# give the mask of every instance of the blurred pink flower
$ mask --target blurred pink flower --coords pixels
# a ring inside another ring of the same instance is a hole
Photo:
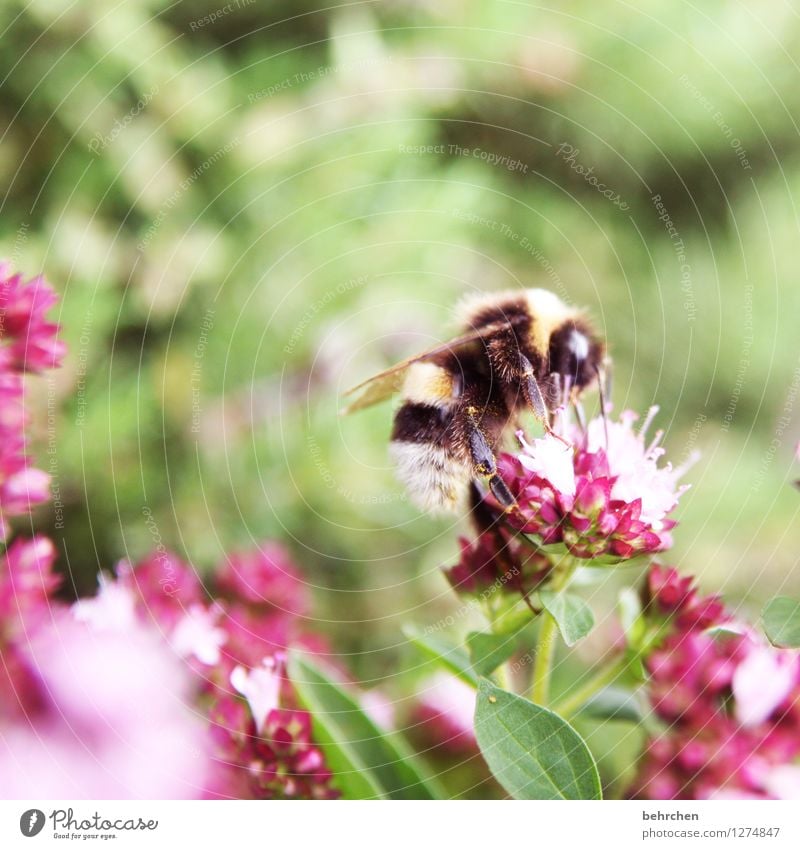
[[[217,575],[217,584],[222,594],[230,596],[243,603],[261,607],[267,607],[294,617],[305,616],[309,606],[306,586],[285,548],[275,542],[262,542],[256,550],[232,553],[224,561]]]
[[[650,607],[649,612],[673,617],[673,626],[679,629],[688,630],[696,628],[705,628],[730,622],[731,616],[725,609],[721,599],[717,595],[701,596],[695,586],[695,579],[691,576],[681,577],[675,568],[653,563],[649,570],[647,588]]]
[[[98,593],[67,608],[50,597],[58,582],[52,570],[56,552],[48,538],[40,537],[13,543],[0,563],[0,740],[0,790],[9,798],[169,798],[225,796],[247,798],[333,798],[336,794],[321,752],[312,741],[310,714],[298,709],[277,646],[261,654],[253,668],[236,667],[230,676],[231,658],[223,654],[233,621],[219,603],[202,604],[199,582],[191,569],[169,554],[147,559],[140,574],[123,563],[119,579],[100,576]],[[274,611],[268,604],[239,605],[240,613],[268,620]],[[266,648],[264,642],[250,640],[253,651]],[[248,698],[246,703],[230,690],[231,684]],[[284,629],[288,615],[274,613]]]
[[[268,542],[256,552],[231,555],[220,574],[221,602],[212,601],[193,568],[162,548],[134,567],[123,561],[116,579],[100,577],[98,593],[68,608],[51,597],[59,582],[53,570],[56,549],[48,538],[37,537],[11,543],[0,560],[0,792],[4,798],[186,798],[221,795],[248,798],[330,798],[337,795],[319,749],[312,743],[310,714],[297,708],[277,654],[293,640],[315,642],[296,633],[295,620],[307,612],[307,594],[299,574],[282,547]],[[26,456],[22,374],[58,366],[66,348],[57,338],[58,326],[44,319],[57,297],[40,277],[26,284],[0,263],[0,539],[8,537],[7,517],[23,514],[49,497],[50,476],[30,466]],[[229,679],[246,694],[254,714],[229,689]],[[210,751],[230,755],[230,760],[210,759]],[[208,704],[217,723],[208,723]]]
[[[770,798],[796,801],[800,800],[800,766],[783,765],[771,769],[764,779],[764,786]]]
[[[235,690],[246,697],[245,704],[232,693],[217,692],[217,698],[211,710],[213,726],[211,738],[214,745],[215,767],[205,793],[210,798],[271,798],[332,799],[339,795],[331,783],[332,777],[320,749],[314,744],[311,727],[311,715],[305,711],[281,706],[282,692],[288,690],[282,659],[266,660],[259,668],[249,670],[236,666],[231,676],[231,683]]]
[[[189,610],[177,623],[170,637],[170,645],[180,657],[192,658],[209,667],[218,664],[221,658],[221,648],[227,640],[227,633],[217,625],[222,610],[217,606],[209,607],[199,604],[193,604]]]
[[[231,683],[235,690],[246,698],[258,732],[263,730],[270,712],[278,708],[281,688],[281,676],[274,658],[265,658],[260,667],[248,670],[238,665],[231,674]]]
[[[6,540],[9,533],[7,518],[28,513],[34,506],[49,500],[50,475],[30,466],[26,453],[25,429],[26,422],[22,377],[23,372],[37,372],[58,366],[65,350],[63,343],[57,341],[58,325],[46,322],[44,315],[58,298],[41,277],[25,285],[20,274],[10,275],[8,265],[0,262],[0,540]]]
[[[209,766],[205,725],[193,706],[194,684],[184,665],[172,654],[153,628],[127,618],[113,627],[113,614],[122,609],[116,593],[104,592],[87,615],[87,606],[72,611],[56,610],[50,622],[42,626],[22,650],[29,669],[34,670],[45,698],[37,710],[3,729],[0,745],[0,793],[5,798],[193,798],[201,792]]]
[[[126,563],[120,564],[118,584],[130,601],[129,609],[117,613],[120,619],[154,623],[177,657],[186,659],[209,707],[203,710],[210,717],[209,739],[214,755],[213,768],[203,786],[203,795],[212,798],[329,798],[335,795],[322,754],[313,743],[309,713],[296,709],[294,693],[284,671],[284,654],[290,645],[304,645],[313,650],[314,642],[300,633],[296,619],[308,606],[301,575],[283,547],[266,542],[256,552],[231,554],[207,589],[203,587],[195,569],[168,551],[158,551],[133,567]]]
[[[360,694],[360,705],[369,718],[381,729],[385,731],[392,730],[395,726],[395,708],[394,704],[387,695],[377,689],[371,689]]]
[[[659,645],[647,656],[647,691],[655,716],[664,723],[663,730],[648,741],[632,791],[635,796],[654,799],[731,798],[799,798],[800,784],[796,779],[800,763],[800,660],[797,652],[772,648],[755,632],[734,622],[717,597],[699,597],[691,578],[680,578],[675,570],[655,565],[650,572],[648,616],[664,635]]]
[[[37,277],[25,284],[21,274],[11,274],[8,264],[0,262],[0,364],[0,368],[9,368],[16,371],[38,372],[59,366],[66,349],[65,345],[57,339],[59,325],[46,321],[45,314],[57,301],[57,296],[42,277]]]
[[[130,589],[138,609],[145,617],[153,620],[166,631],[170,631],[190,609],[206,600],[207,596],[193,567],[186,563],[173,553],[162,549],[149,555],[134,566],[123,560],[117,567],[118,582]]]
[[[748,650],[742,661],[737,665],[732,677],[732,693],[734,698],[736,719],[744,726],[751,728],[767,720],[797,687],[800,680],[800,659],[795,651],[777,649],[765,644],[760,644],[754,639],[748,643]]]
[[[440,747],[454,753],[472,752],[476,746],[473,723],[476,695],[475,691],[461,680],[443,672],[438,672],[420,683],[417,688],[414,706],[411,717],[415,736],[431,749]]]
[[[53,570],[56,557],[55,547],[47,537],[39,535],[29,539],[15,539],[0,560],[0,649],[5,640],[21,638],[41,620],[49,615],[50,602],[49,597],[59,586],[61,579]]]

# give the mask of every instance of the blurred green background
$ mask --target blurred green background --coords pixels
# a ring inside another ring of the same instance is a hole
[[[91,590],[97,570],[165,543],[208,572],[225,552],[270,536],[288,543],[315,590],[316,622],[364,680],[385,675],[407,657],[399,623],[435,624],[455,606],[439,570],[457,556],[455,523],[419,516],[395,482],[386,452],[392,409],[386,404],[347,420],[337,416],[343,388],[453,332],[453,304],[466,292],[543,285],[588,308],[614,357],[614,405],[641,410],[656,402],[670,458],[679,463],[699,448],[703,458],[689,473],[670,560],[755,611],[769,594],[797,590],[800,495],[790,482],[800,474],[792,454],[800,432],[798,225],[800,77],[800,19],[787,3],[573,2],[539,6],[513,2],[370,2],[318,8],[304,2],[72,2],[0,2],[0,164],[3,174],[0,252],[30,276],[42,269],[62,296],[58,316],[71,352],[63,370],[28,387],[41,466],[53,474],[59,502],[36,515],[35,527],[56,537],[77,592]]]

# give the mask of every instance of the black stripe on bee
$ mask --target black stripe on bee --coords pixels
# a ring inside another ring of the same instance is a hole
[[[416,443],[438,443],[443,440],[451,418],[441,408],[430,405],[408,402],[404,402],[396,412],[391,439],[397,441]]]
[[[523,336],[527,334],[530,326],[531,318],[530,310],[527,300],[523,297],[500,302],[499,304],[488,304],[481,307],[473,314],[469,315],[469,323],[472,328],[480,328],[488,325],[505,321],[509,323],[518,334]]]

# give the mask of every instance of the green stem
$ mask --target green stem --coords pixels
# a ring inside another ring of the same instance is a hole
[[[535,655],[530,700],[545,707],[549,701],[550,681],[557,639],[557,624],[554,618],[548,613],[543,611]],[[555,592],[559,592],[565,589],[572,577],[578,565],[578,560],[570,556],[565,556],[556,568],[556,572],[551,583],[551,589]]]
[[[596,694],[615,681],[625,670],[628,664],[628,657],[622,656],[601,670],[580,687],[555,705],[553,709],[566,719],[570,718]]]
[[[542,620],[535,655],[532,685],[529,698],[536,704],[545,706],[549,700],[550,679],[556,643],[556,632],[557,628],[555,619],[548,613],[542,613]]]

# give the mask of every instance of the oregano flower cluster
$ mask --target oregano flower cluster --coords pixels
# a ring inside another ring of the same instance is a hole
[[[488,491],[473,512],[476,539],[460,539],[460,562],[444,571],[448,580],[461,596],[485,598],[488,586],[502,591],[508,603],[501,612],[512,625],[506,625],[496,605],[483,605],[498,645],[513,644],[521,615],[508,615],[509,605],[529,605],[529,616],[540,622],[538,647],[528,652],[524,645],[511,652],[514,671],[529,665],[534,679],[530,696],[536,703],[548,698],[556,623],[563,636],[589,610],[568,587],[577,569],[643,565],[647,567],[642,601],[635,627],[628,623],[623,645],[589,683],[553,706],[567,718],[610,683],[622,683],[636,691],[651,713],[647,738],[628,796],[655,799],[746,798],[800,799],[800,658],[796,649],[775,648],[759,631],[728,610],[720,597],[700,594],[694,577],[654,560],[670,548],[676,521],[670,516],[687,486],[679,482],[696,457],[677,469],[665,461],[660,430],[650,439],[646,436],[658,408],[651,409],[641,426],[630,410],[615,419],[599,416],[582,427],[559,416],[554,432],[530,441],[518,431],[519,451],[500,455],[498,469],[517,505],[504,508]],[[591,614],[571,640],[581,639],[591,628]],[[565,600],[554,606],[553,595]]]
[[[657,623],[663,635],[646,654],[647,696],[660,730],[649,737],[631,795],[653,799],[753,798],[800,799],[800,657],[796,651],[772,647],[757,630],[736,619],[716,596],[700,596],[690,577],[681,577],[675,569],[653,565],[648,576],[649,618]]]

